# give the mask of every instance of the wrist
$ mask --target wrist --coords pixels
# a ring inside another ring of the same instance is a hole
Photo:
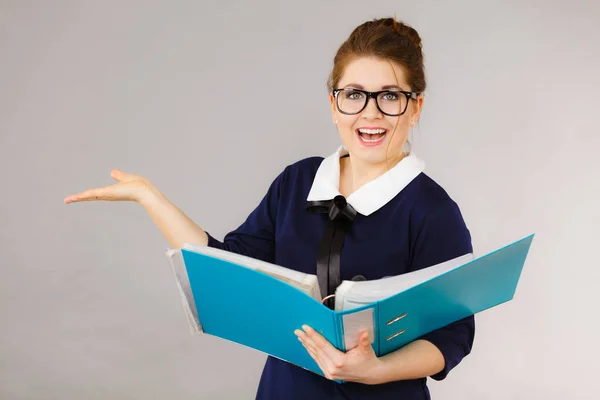
[[[371,384],[382,384],[390,382],[398,379],[394,379],[394,372],[398,367],[396,359],[396,362],[388,357],[384,356],[379,357],[375,367],[372,372],[371,377]]]
[[[151,185],[143,189],[138,197],[137,202],[145,208],[153,207],[166,199],[158,189]]]
[[[388,366],[384,358],[377,358],[376,359],[371,368],[367,372],[367,376],[364,376],[363,383],[373,385],[381,384],[386,382],[387,370]]]

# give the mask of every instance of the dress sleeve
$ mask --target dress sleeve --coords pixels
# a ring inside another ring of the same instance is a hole
[[[455,202],[449,199],[442,204],[436,211],[426,216],[414,242],[411,260],[411,270],[416,270],[428,267],[473,252],[470,233],[464,221],[458,206]],[[474,316],[470,316],[424,335],[420,338],[428,341],[435,345],[441,352],[446,362],[443,370],[430,377],[435,380],[441,380],[470,353],[474,341],[475,325]]]
[[[271,184],[267,192],[258,205],[238,228],[226,234],[223,241],[219,241],[208,232],[208,246],[248,256],[268,262],[273,262],[275,253],[275,234],[277,214],[282,192],[282,188],[286,176],[287,168],[281,172]]]

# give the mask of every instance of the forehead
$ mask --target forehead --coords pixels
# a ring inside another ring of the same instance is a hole
[[[353,60],[347,65],[341,78],[337,86],[341,88],[350,84],[357,84],[362,86],[365,90],[376,91],[387,85],[399,85],[403,90],[408,90],[408,86],[403,68],[393,62],[373,57],[360,57]]]

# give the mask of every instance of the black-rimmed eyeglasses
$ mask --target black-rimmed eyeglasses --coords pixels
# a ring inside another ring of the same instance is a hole
[[[387,90],[375,92],[371,92],[359,89],[351,88],[344,88],[342,89],[335,89],[332,91],[339,111],[344,114],[351,115],[357,114],[363,111],[366,107],[369,99],[373,98],[379,111],[388,116],[398,116],[402,115],[406,112],[409,100],[417,98],[418,93],[399,90]]]

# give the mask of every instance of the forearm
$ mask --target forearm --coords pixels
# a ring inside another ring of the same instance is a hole
[[[167,240],[172,248],[179,248],[185,243],[195,244],[204,246],[208,244],[208,237],[204,230],[193,221],[163,195],[157,189],[147,191],[140,201],[140,204],[144,207]]]
[[[373,377],[375,383],[379,384],[393,381],[417,379],[434,375],[443,369],[445,363],[443,355],[437,347],[431,343],[425,340],[417,340],[393,352],[379,358],[380,362],[380,368],[378,368]]]

